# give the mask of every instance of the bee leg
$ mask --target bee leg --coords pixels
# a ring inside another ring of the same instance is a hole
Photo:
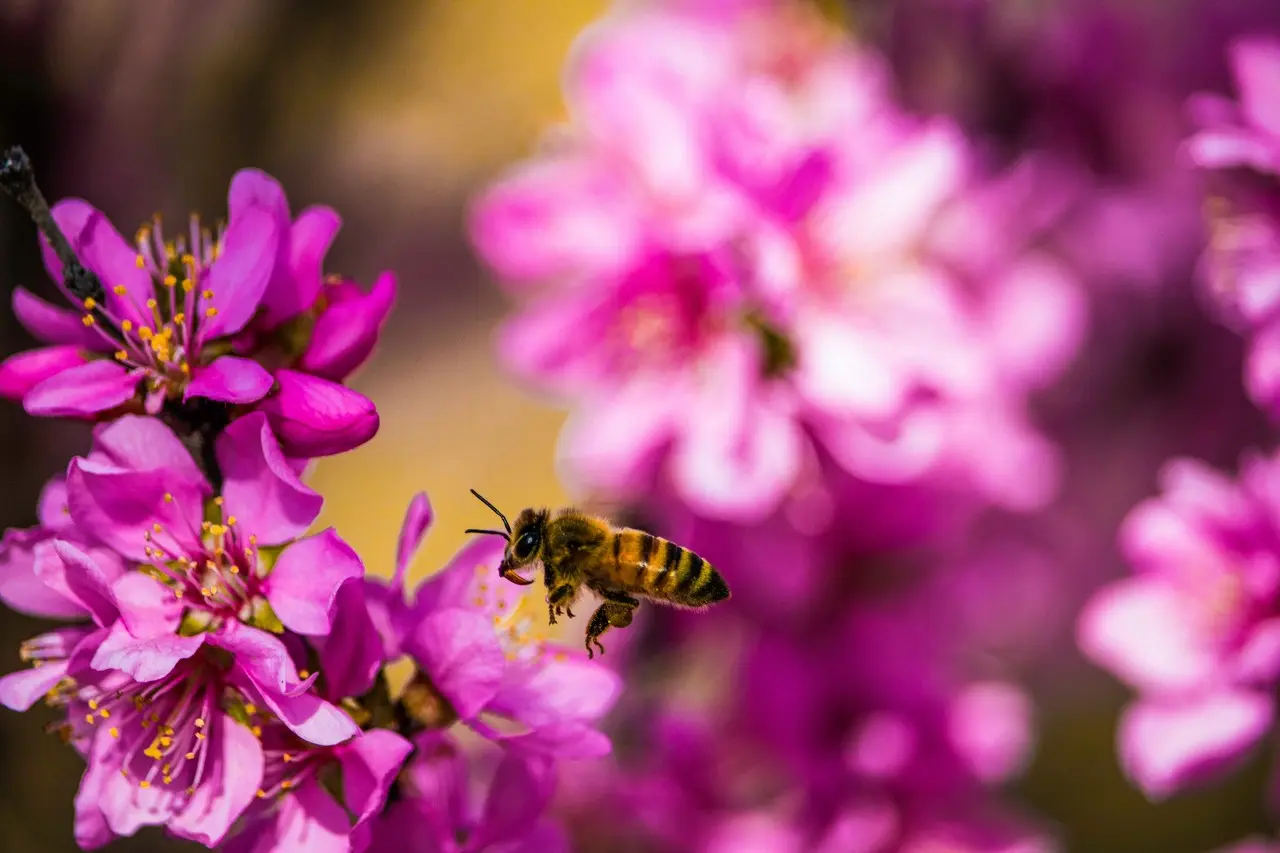
[[[577,592],[577,588],[571,584],[563,584],[552,589],[548,596],[549,612],[549,624],[556,624],[556,615],[562,612],[567,604],[571,603]]]
[[[629,597],[627,602],[611,599],[607,599],[594,613],[589,623],[586,638],[586,646],[590,659],[594,657],[593,643],[602,655],[606,651],[598,639],[609,627],[622,628],[631,625],[633,612],[638,603]]]

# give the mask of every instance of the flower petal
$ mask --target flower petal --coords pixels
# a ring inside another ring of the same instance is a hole
[[[112,579],[88,554],[69,542],[55,539],[51,547],[59,559],[37,561],[36,570],[46,584],[53,588],[65,587],[88,612],[99,627],[106,627],[114,623],[120,614],[111,586]]]
[[[274,611],[287,628],[305,636],[323,636],[330,632],[338,592],[344,583],[363,577],[364,567],[355,551],[330,528],[322,532],[292,544],[281,553],[262,587]]]
[[[500,763],[491,782],[482,817],[471,838],[472,847],[481,850],[488,846],[515,840],[531,830],[545,811],[555,788],[556,772],[554,760],[538,756],[523,756],[507,753]]]
[[[504,552],[505,544],[498,536],[476,535],[460,548],[442,569],[423,581],[416,590],[412,612],[424,616],[433,611],[455,608],[471,609],[474,596],[473,585],[479,570],[483,569],[496,581],[498,577],[498,568]]]
[[[272,375],[255,361],[225,354],[208,365],[197,367],[191,380],[184,392],[183,401],[199,397],[235,404],[246,404],[258,401],[270,391],[274,383]]]
[[[19,352],[0,362],[0,396],[10,399],[21,400],[33,389],[52,377],[85,364],[85,356],[81,348],[73,346],[56,346]]]
[[[382,810],[391,785],[414,747],[410,741],[391,731],[375,729],[367,732],[338,748],[337,755],[342,769],[345,806],[356,816],[356,823],[361,824]]]
[[[64,369],[31,388],[23,399],[25,410],[32,415],[54,417],[73,417],[98,414],[133,400],[140,377],[114,361],[95,360]]]
[[[223,629],[208,636],[211,643],[235,655],[237,670],[245,675],[256,685],[265,690],[282,694],[300,692],[304,684],[288,650],[279,638],[265,631],[237,622],[229,622]]]
[[[341,218],[333,209],[323,206],[314,206],[303,210],[292,224],[288,233],[288,249],[283,264],[278,266],[263,298],[262,321],[269,329],[311,308],[321,290],[324,258],[342,224]]]
[[[352,849],[349,841],[350,821],[347,814],[322,785],[310,778],[281,801],[276,819],[273,846],[261,848],[253,853],[282,853],[293,850],[320,853],[348,853]]]
[[[327,380],[288,370],[282,369],[276,372],[277,390],[260,403],[259,408],[266,413],[285,453],[294,457],[312,457],[333,455],[351,450],[372,438],[379,428],[379,417],[373,402],[359,393]]]
[[[141,682],[154,682],[170,674],[180,661],[191,658],[204,643],[204,635],[188,637],[173,635],[164,635],[141,639],[132,636],[122,621],[112,625],[108,634],[93,656],[90,666],[97,671],[118,670]]]
[[[299,360],[298,367],[302,370],[335,381],[342,381],[365,362],[371,354],[396,297],[397,281],[394,272],[384,272],[378,277],[369,293],[337,301],[331,296],[328,307],[318,316],[312,335],[310,344]]]
[[[463,720],[472,718],[493,698],[501,682],[507,660],[487,616],[461,609],[447,609],[430,614],[419,623],[406,643],[406,650],[415,658],[437,688]]]
[[[573,722],[548,726],[520,734],[491,737],[512,752],[528,755],[538,755],[561,760],[598,759],[611,753],[612,745],[608,737],[589,725]]]
[[[170,427],[155,418],[138,415],[125,415],[95,427],[93,435],[93,451],[90,456],[96,461],[105,460],[120,468],[142,471],[164,470],[168,476],[206,494],[211,494],[212,490],[190,452]]]
[[[1127,773],[1150,799],[1158,801],[1190,786],[1214,779],[1241,762],[1266,733],[1274,718],[1274,701],[1265,695],[1245,692],[1221,692],[1193,699],[1163,703],[1141,702],[1127,710],[1121,720],[1118,735],[1121,762]]]
[[[392,589],[403,590],[405,576],[409,565],[415,556],[434,518],[433,510],[426,492],[420,492],[413,497],[406,511],[397,542],[395,572],[391,583]]]
[[[1242,112],[1252,123],[1276,137],[1280,137],[1280,107],[1275,102],[1275,93],[1280,90],[1280,41],[1273,38],[1242,38],[1234,43],[1230,51],[1231,64],[1239,85]]]
[[[621,691],[621,680],[617,673],[607,667],[580,657],[567,655],[562,661],[551,656],[518,678],[508,678],[499,689],[488,710],[518,720],[533,729],[570,721],[593,721],[603,716],[615,703]]]
[[[69,345],[92,350],[103,350],[107,345],[102,335],[92,328],[85,326],[81,315],[74,311],[52,305],[22,287],[16,287],[13,294],[12,305],[14,314],[22,325],[36,338],[51,344]]]
[[[44,697],[66,675],[69,665],[67,661],[52,661],[39,668],[21,670],[0,678],[0,704],[13,711],[24,712],[28,710]]]
[[[211,735],[218,748],[212,772],[192,794],[180,813],[168,822],[167,828],[180,837],[195,841],[209,848],[217,847],[235,822],[254,801],[262,781],[265,762],[262,745],[250,730],[225,714],[221,714],[215,724],[217,728]]]
[[[247,169],[238,172],[232,181],[228,199],[229,221],[219,256],[209,269],[207,289],[214,294],[207,305],[202,301],[202,310],[217,309],[213,316],[205,317],[206,323],[200,332],[203,341],[231,335],[241,330],[253,316],[262,300],[276,264],[287,225],[288,210],[278,183],[258,170]]]
[[[357,583],[344,583],[339,590],[335,604],[332,630],[329,637],[321,641],[319,651],[322,670],[325,674],[328,695],[334,699],[362,695],[373,686],[378,671],[387,657],[381,637],[367,603],[364,585]]]
[[[52,552],[51,534],[39,528],[25,530],[11,528],[6,530],[0,543],[0,600],[13,609],[28,615],[59,619],[65,619],[88,616],[85,608],[64,589],[50,587],[36,571],[38,551]],[[56,555],[50,554],[46,559],[57,559]]]
[[[130,471],[83,459],[74,459],[68,470],[68,503],[72,517],[80,529],[89,533],[127,558],[142,561],[149,560],[148,550],[153,543],[171,554],[191,554],[199,552],[201,546],[198,536],[207,484],[194,485],[183,482],[164,470]]]
[[[255,412],[233,421],[217,440],[216,454],[224,479],[223,492],[226,512],[250,523],[253,533],[263,544],[274,545],[289,541],[304,533],[320,513],[324,498],[302,482],[287,461],[265,415]]]
[[[81,263],[99,277],[105,289],[105,303],[108,311],[117,320],[131,320],[136,327],[151,323],[150,313],[144,313],[145,302],[153,296],[154,286],[149,273],[136,265],[137,252],[124,239],[103,214],[87,202],[80,199],[66,199],[55,204],[52,209],[54,219],[62,229]],[[51,278],[59,284],[63,283],[62,266],[43,233],[40,238],[42,253]],[[121,286],[125,292],[119,295],[114,291]]]
[[[1103,588],[1084,608],[1078,625],[1077,642],[1082,652],[1096,664],[1107,669],[1136,688],[1146,690],[1173,690],[1193,687],[1211,676],[1218,667],[1217,655],[1193,631],[1193,604],[1157,577],[1139,576],[1122,580]]]
[[[178,629],[184,608],[182,601],[175,596],[173,590],[149,575],[138,572],[131,572],[117,578],[112,585],[111,590],[120,611],[120,617],[128,630],[134,637],[144,639],[172,634]]]

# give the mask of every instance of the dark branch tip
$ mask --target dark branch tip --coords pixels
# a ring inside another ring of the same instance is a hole
[[[0,186],[9,194],[21,201],[23,196],[29,193],[35,186],[34,172],[29,157],[21,146],[12,146],[5,150],[3,158],[0,162]]]

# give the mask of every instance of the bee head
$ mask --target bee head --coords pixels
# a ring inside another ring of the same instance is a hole
[[[548,515],[546,511],[524,510],[517,519],[514,529],[504,514],[472,488],[471,493],[488,506],[503,523],[504,531],[488,529],[469,529],[464,532],[502,536],[507,542],[503,559],[499,567],[499,575],[505,579],[521,585],[531,585],[534,581],[518,575],[515,570],[536,561],[540,557],[544,531]]]

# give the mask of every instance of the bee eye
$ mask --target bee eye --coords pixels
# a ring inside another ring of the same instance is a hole
[[[516,542],[513,551],[515,557],[519,560],[524,560],[529,558],[535,550],[538,544],[538,534],[532,530],[522,534]]]

